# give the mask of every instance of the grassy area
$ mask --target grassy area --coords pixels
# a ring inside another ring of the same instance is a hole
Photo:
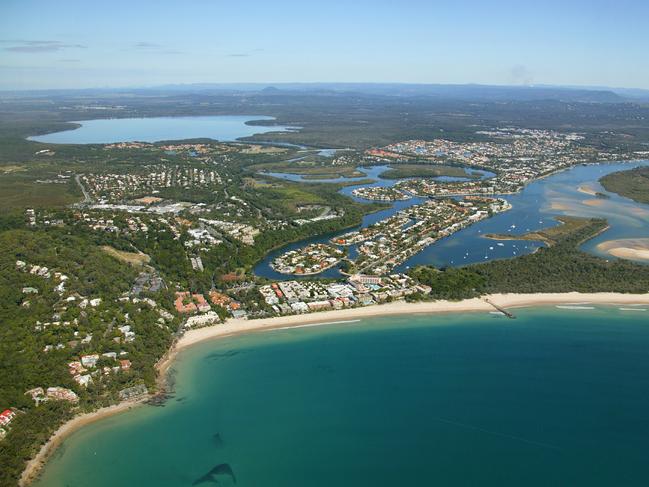
[[[100,248],[109,255],[121,261],[133,266],[142,266],[150,262],[150,257],[143,253],[128,252],[126,251],[118,250],[110,246],[105,245]]]
[[[390,166],[390,169],[381,174],[381,178],[390,179],[394,179],[418,177],[434,177],[447,176],[454,177],[479,178],[481,175],[475,172],[471,174],[467,173],[463,168],[454,166],[440,166],[428,164],[399,164]]]
[[[73,180],[65,184],[37,183],[35,178],[30,177],[20,173],[12,173],[10,174],[0,174],[0,206],[4,209],[16,209],[30,207],[40,208],[49,207],[61,207],[75,202],[79,200],[81,195]]]
[[[631,199],[640,203],[649,203],[649,167],[640,167],[634,169],[612,173],[607,175],[600,179],[600,182],[606,190]]]

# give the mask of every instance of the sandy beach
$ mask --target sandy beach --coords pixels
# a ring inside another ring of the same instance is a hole
[[[486,300],[503,308],[514,308],[535,306],[586,303],[605,305],[649,304],[649,294],[592,293],[588,294],[575,292],[571,293],[498,294],[460,301],[443,301],[408,303],[403,301],[373,306],[282,317],[277,317],[255,320],[230,320],[222,324],[188,331],[178,342],[174,351],[177,352],[192,345],[206,340],[231,336],[242,333],[272,329],[293,327],[309,324],[323,324],[382,316],[413,314],[430,314],[460,312],[490,312],[496,309]],[[173,353],[167,360],[173,360]]]
[[[28,462],[26,467],[19,481],[19,486],[26,486],[36,479],[49,458],[69,435],[75,431],[87,425],[100,420],[131,409],[141,404],[143,400],[124,402],[89,413],[79,415],[62,425],[41,448],[36,456]]]
[[[380,305],[281,317],[275,317],[256,320],[231,319],[221,324],[188,331],[180,339],[159,362],[156,367],[159,375],[159,384],[164,385],[166,375],[178,352],[200,342],[232,336],[244,333],[257,332],[275,329],[297,327],[306,325],[337,324],[343,326],[351,321],[382,316],[417,314],[435,314],[465,312],[492,312],[496,310],[493,304],[506,309],[536,306],[559,305],[620,305],[624,306],[641,305],[649,305],[649,294],[591,293],[593,294],[575,293],[497,294],[459,301],[443,301],[408,303],[401,301]],[[88,424],[133,408],[142,403],[144,399],[137,402],[127,402],[78,416],[61,426],[28,464],[21,478],[20,485],[24,487],[36,478],[47,460],[56,449],[71,433]]]

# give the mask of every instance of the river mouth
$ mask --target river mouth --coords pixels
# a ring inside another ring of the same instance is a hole
[[[505,259],[533,253],[545,244],[538,242],[513,239],[494,241],[483,238],[487,234],[506,234],[514,236],[554,226],[559,223],[553,218],[560,216],[570,216],[592,218],[607,218],[610,228],[601,235],[583,244],[581,249],[604,258],[616,258],[597,245],[606,240],[628,238],[649,238],[649,205],[637,203],[606,191],[597,181],[606,174],[639,166],[649,166],[649,160],[619,163],[600,163],[575,166],[529,184],[518,193],[510,195],[494,195],[504,198],[512,205],[512,209],[477,223],[435,243],[425,248],[396,268],[394,272],[402,272],[415,265],[433,265],[439,267],[456,267],[498,259]],[[288,280],[300,277],[275,272],[269,263],[283,253],[314,243],[324,243],[347,230],[311,238],[284,246],[268,254],[254,269],[256,275],[274,280]],[[408,200],[393,202],[391,208],[364,217],[361,224],[352,230],[366,227],[411,206],[422,203],[426,199],[414,197]],[[374,183],[361,185],[390,187],[402,180],[381,180],[380,175],[388,166],[373,166],[362,170],[368,173],[364,180],[375,179]],[[363,204],[369,201],[354,196],[351,191],[362,186],[349,185],[339,191]],[[328,278],[343,278],[338,268],[331,268],[317,276]],[[627,253],[623,258],[646,264],[645,259]],[[596,193],[605,194],[606,198],[599,197]],[[308,180],[309,183],[328,182]]]
[[[30,137],[26,140],[44,143],[63,144],[103,144],[125,142],[152,142],[207,138],[224,142],[230,142],[255,135],[276,132],[293,132],[300,128],[283,125],[255,125],[255,122],[273,122],[275,117],[256,115],[220,115],[216,116],[203,116],[95,119],[69,122],[80,126],[72,126],[68,130]]]

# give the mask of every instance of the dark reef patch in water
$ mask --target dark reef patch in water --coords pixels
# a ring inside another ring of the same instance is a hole
[[[220,434],[218,432],[213,435],[212,440],[214,444],[217,448],[221,448],[223,445],[223,440]]]
[[[222,463],[217,465],[204,475],[195,480],[191,485],[200,485],[206,483],[218,483],[217,476],[222,475],[229,475],[236,485],[236,478],[232,469],[230,465],[226,463]]]
[[[235,356],[241,353],[242,351],[233,350],[229,350],[225,352],[218,352],[212,353],[206,356],[206,360],[214,361]]]

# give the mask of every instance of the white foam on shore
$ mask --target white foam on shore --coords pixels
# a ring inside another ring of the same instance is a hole
[[[641,311],[643,312],[648,310],[645,308],[630,308],[620,307],[619,310],[624,311]]]
[[[592,310],[596,308],[592,306],[588,306],[568,305],[558,305],[555,307],[561,309],[582,310]]]
[[[327,325],[343,324],[356,323],[362,321],[361,319],[356,319],[354,320],[348,320],[329,322],[316,323],[310,324],[306,324],[294,326],[289,326],[273,328],[265,331],[271,331],[291,329],[302,328],[315,327]]]

